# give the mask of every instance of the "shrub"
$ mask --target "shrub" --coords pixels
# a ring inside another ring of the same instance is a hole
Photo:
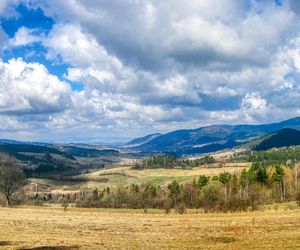
[[[179,214],[184,214],[186,211],[186,207],[185,203],[181,202],[177,204],[176,208],[176,212]]]
[[[172,206],[172,201],[171,200],[167,198],[168,199],[165,199],[163,203],[163,207],[165,211],[166,214],[169,214],[171,210]]]
[[[265,192],[264,187],[258,184],[254,184],[250,186],[248,194],[249,198],[249,204],[252,210],[253,211],[258,210],[260,206],[264,203],[265,197]]]
[[[296,195],[296,201],[299,207],[300,205],[300,191],[298,191]]]
[[[205,212],[214,211],[216,211],[220,209],[220,204],[222,200],[222,193],[223,195],[222,188],[222,184],[213,182],[202,188],[200,195],[201,195],[202,205]]]

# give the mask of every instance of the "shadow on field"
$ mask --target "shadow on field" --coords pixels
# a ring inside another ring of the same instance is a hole
[[[233,237],[211,237],[208,239],[212,242],[217,243],[233,243],[237,241],[237,239]]]
[[[39,246],[41,247],[25,248],[20,248],[17,250],[68,250],[79,249],[79,247],[77,246]]]
[[[11,242],[7,241],[0,241],[0,246],[7,246],[11,245]]]

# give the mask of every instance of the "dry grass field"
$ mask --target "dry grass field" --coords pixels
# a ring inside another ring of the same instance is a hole
[[[0,249],[7,249],[223,249],[300,249],[300,209],[267,209],[263,211],[226,214],[205,214],[194,210],[182,215],[173,213],[166,215],[163,211],[151,210],[146,214],[139,210],[85,209],[71,208],[65,213],[61,207],[25,207],[23,208],[0,208]]]

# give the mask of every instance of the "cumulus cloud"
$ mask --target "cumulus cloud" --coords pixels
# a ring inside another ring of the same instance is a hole
[[[61,112],[70,106],[70,89],[69,85],[61,81],[55,76],[50,74],[43,65],[36,63],[27,63],[20,59],[11,59],[8,63],[0,62],[0,113],[3,114],[15,115],[38,114],[43,114]]]
[[[239,65],[256,64],[260,65],[268,63],[268,59],[276,46],[286,34],[293,32],[294,13],[287,8],[276,6],[273,1],[264,2],[258,1],[243,1],[223,0],[221,5],[219,1],[186,1],[183,5],[182,1],[116,1],[112,2],[102,1],[87,1],[76,0],[71,2],[55,0],[43,7],[46,13],[62,21],[77,22],[94,35],[98,42],[102,44],[112,52],[125,61],[146,69],[157,70],[174,68],[177,64],[184,67],[187,63],[198,66],[214,67],[226,64],[234,69]]]
[[[25,27],[21,27],[16,33],[13,38],[12,37],[9,41],[9,46],[15,47],[22,46],[42,41],[41,40],[41,36],[40,38],[38,34],[34,34],[37,32],[35,30],[29,29]]]
[[[46,129],[59,129],[86,128],[93,132],[100,129],[123,130],[162,131],[179,128],[200,126],[215,123],[251,123],[275,121],[299,114],[298,103],[300,92],[300,56],[299,15],[297,1],[285,1],[279,6],[273,1],[243,1],[227,0],[195,1],[191,0],[184,3],[178,0],[104,1],[85,1],[81,0],[65,1],[36,1],[35,8],[41,7],[46,15],[54,19],[56,23],[51,29],[45,31],[21,27],[9,41],[11,47],[22,47],[38,43],[45,48],[45,59],[56,65],[63,64],[67,66],[63,81],[50,74],[40,63],[27,63],[21,60],[14,60],[2,64],[4,68],[11,64],[16,69],[22,64],[25,72],[10,77],[4,91],[8,91],[11,85],[19,93],[15,96],[8,94],[1,109],[3,114],[52,114],[48,116],[40,116]],[[20,91],[23,81],[32,82],[38,92]],[[67,82],[74,84],[79,81],[84,87],[82,91],[72,91]]]
[[[250,93],[252,94],[247,94],[244,98],[242,102],[242,107],[243,113],[247,122],[252,123],[256,121],[255,117],[259,117],[266,114],[268,111],[267,105],[268,105],[266,100],[260,97],[261,96],[257,93]]]

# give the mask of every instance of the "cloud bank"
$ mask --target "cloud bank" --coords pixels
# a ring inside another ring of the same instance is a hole
[[[84,129],[91,137],[100,139],[109,133],[119,137],[132,137],[150,132],[165,132],[173,129],[197,127],[217,123],[252,123],[271,122],[299,115],[300,48],[299,7],[298,1],[244,1],[226,0],[198,1],[190,0],[185,2],[174,0],[159,1],[155,0],[123,1],[88,0],[52,1],[28,1],[0,2],[0,14],[6,19],[17,21],[22,13],[16,15],[8,14],[14,11],[18,13],[18,3],[34,12],[40,11],[54,22],[52,26],[43,28],[21,23],[12,37],[0,32],[0,47],[12,54],[11,59],[1,62],[0,114],[7,119],[14,119],[16,127],[38,128],[36,137],[66,140]],[[59,67],[64,66],[63,72],[50,72],[50,67]],[[25,61],[28,51],[35,52],[30,61]],[[75,139],[84,140],[84,133]]]

